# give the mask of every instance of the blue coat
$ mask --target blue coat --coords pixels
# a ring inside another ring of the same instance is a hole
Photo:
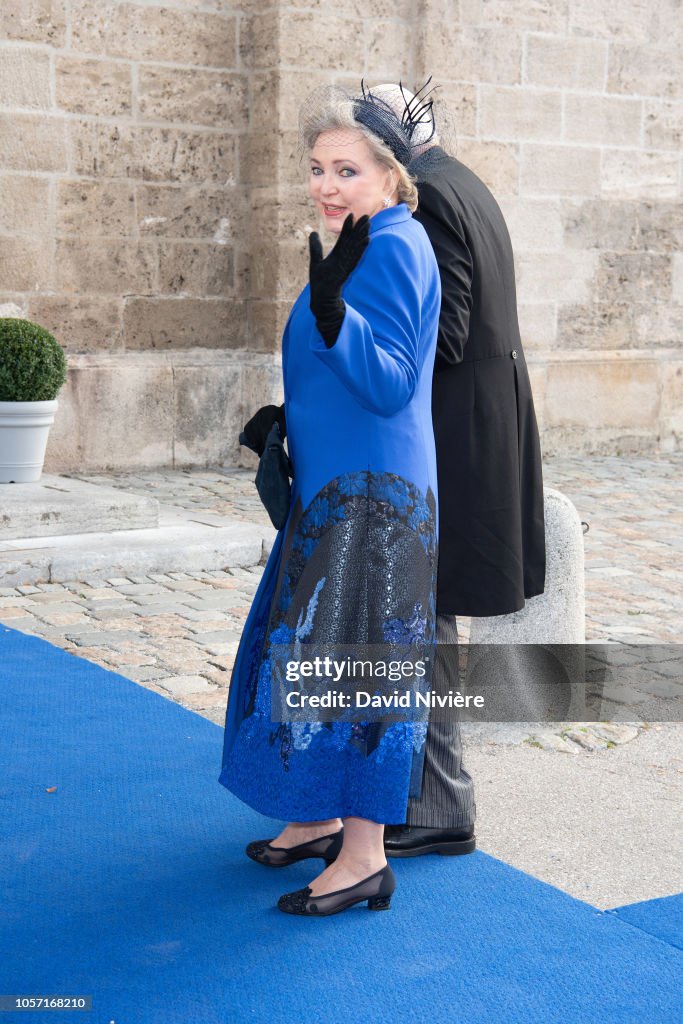
[[[278,534],[245,625],[233,671],[226,720],[221,783],[260,812],[281,819],[304,821],[353,816],[389,823],[404,821],[408,797],[420,792],[426,722],[271,723],[271,668],[275,645],[345,644],[359,651],[366,643],[434,644],[437,553],[437,475],[431,412],[431,389],[441,299],[438,267],[428,237],[403,203],[372,216],[368,248],[342,289],[347,311],[335,346],[327,349],[309,308],[308,284],[293,305],[283,336],[282,356],[288,448],[294,467],[292,502],[287,523]]]

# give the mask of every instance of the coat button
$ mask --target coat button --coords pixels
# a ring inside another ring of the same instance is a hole
[[[517,359],[517,351],[512,349],[511,354],[512,359]]]

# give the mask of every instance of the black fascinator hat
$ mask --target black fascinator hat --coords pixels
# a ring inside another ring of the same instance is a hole
[[[357,125],[364,128],[386,144],[397,160],[406,167],[437,136],[432,97],[437,88],[430,88],[431,75],[415,94],[404,88],[402,83],[376,86],[374,90],[366,88],[365,82],[361,80],[361,95],[355,95],[339,84],[323,85],[312,91],[301,104],[299,112],[299,148],[301,157],[312,148],[321,133],[325,133],[331,145],[336,133]]]
[[[398,161],[407,167],[413,157],[415,145],[425,145],[434,137],[436,130],[433,109],[433,100],[428,98],[436,89],[426,91],[432,79],[431,75],[421,88],[414,94],[407,96],[401,81],[398,87],[402,96],[404,108],[400,118],[394,108],[381,98],[365,88],[364,80],[361,81],[362,96],[353,99],[353,110],[355,120],[366,127],[382,140],[391,150]],[[424,126],[427,126],[428,134],[425,133]]]

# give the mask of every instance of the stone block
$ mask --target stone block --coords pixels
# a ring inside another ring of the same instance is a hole
[[[157,259],[155,246],[149,242],[137,242],[130,240],[71,238],[57,238],[55,263],[57,290],[64,292],[89,292],[119,295],[123,293],[143,294],[155,291]]]
[[[595,278],[596,296],[601,302],[654,302],[671,300],[671,256],[647,252],[623,253],[605,251],[599,254],[599,264]]]
[[[113,124],[102,122],[98,120],[90,121],[73,118],[68,123],[69,169],[72,174],[89,177],[124,178],[142,177],[136,156],[134,126],[125,123]]]
[[[546,252],[559,251],[563,243],[563,225],[560,200],[554,199],[539,199],[515,197],[505,197],[499,202],[506,221],[515,253],[533,250],[538,250]]]
[[[661,0],[655,5],[649,5],[652,19],[650,37],[665,46],[676,46],[680,37],[680,6],[678,0]]]
[[[258,362],[251,361],[242,365],[242,384],[240,400],[240,414],[243,424],[249,418],[262,406],[268,404],[281,404],[283,400],[283,386],[280,360],[278,356],[260,358]]]
[[[224,296],[232,293],[234,289],[234,250],[226,245],[216,245],[188,242],[170,242],[161,247],[159,255],[159,294],[193,295],[198,296]]]
[[[247,80],[242,74],[196,68],[176,68],[164,66],[149,66],[141,65],[138,72],[138,111],[142,119],[182,122],[216,127],[220,125],[228,125],[233,131],[246,130],[248,125]]]
[[[410,48],[406,44],[407,38],[413,26],[392,16],[392,20],[369,20],[365,22],[366,51],[364,69],[365,74],[384,78],[388,81],[405,80],[412,70]],[[377,14],[373,8],[372,13]]]
[[[72,4],[72,47],[89,53],[123,57],[130,60],[143,61],[147,60],[223,68],[236,67],[236,15],[194,10],[182,10],[167,6],[147,6],[131,3],[118,3],[112,7],[93,0],[75,0]]]
[[[665,303],[655,303],[647,300],[634,306],[633,310],[635,331],[637,347],[646,349],[657,348],[669,348],[680,349],[683,334],[683,309],[678,306]]]
[[[568,645],[564,653],[571,659],[564,666],[574,680],[578,663],[571,661],[572,657],[584,652],[576,646],[585,644],[585,590],[583,533],[578,512],[570,500],[560,492],[544,487],[544,510],[546,534],[546,580],[544,593],[528,600],[523,610],[507,615],[471,619],[470,643],[476,645],[510,645],[507,669],[511,686],[519,685],[522,689],[535,674],[526,670],[542,663],[544,652],[530,646],[527,652],[522,645],[553,645],[553,655],[562,662],[563,653],[559,645]],[[468,665],[468,678],[472,678],[472,671]],[[550,662],[546,661],[545,668],[551,668]]]
[[[236,460],[237,454],[238,436],[243,424],[241,409],[241,370],[237,367],[184,367],[176,369],[175,380],[175,408],[176,426],[174,450],[175,461],[178,465],[213,464]]]
[[[572,29],[575,34],[582,36],[596,36],[611,40],[620,40],[644,43],[649,42],[652,26],[654,5],[644,0],[602,0],[598,5],[590,0],[572,0]]]
[[[250,297],[266,299],[270,297],[287,300],[296,296],[305,285],[307,278],[307,255],[304,242],[290,243],[282,242],[275,253],[271,242],[264,244],[258,241],[253,247],[246,260],[243,270],[248,269],[248,293]]]
[[[27,295],[13,295],[0,293],[0,316],[7,317],[25,318],[27,309]]]
[[[0,137],[3,141],[2,146],[2,164],[4,170],[45,171],[66,171],[66,140],[65,121],[49,114],[36,114],[0,113]]]
[[[545,426],[542,439],[543,452],[547,458],[577,455],[591,455],[612,456],[615,452],[620,456],[651,454],[653,449],[653,432],[651,428],[611,428],[595,426],[589,427],[549,427]]]
[[[303,151],[299,143],[299,131],[283,131],[280,136],[280,143],[273,154],[275,158],[272,167],[274,177],[267,178],[262,184],[271,185],[273,180],[279,181],[283,188],[288,189],[294,186],[300,189],[302,197],[307,194],[308,168]]]
[[[29,298],[27,318],[39,323],[54,334],[61,345],[69,352],[97,352],[118,349],[122,343],[122,324],[123,300],[120,296],[78,295],[52,295],[38,294]]]
[[[562,214],[565,244],[571,248],[590,249],[606,249],[619,252],[638,248],[640,239],[639,204],[631,200],[577,199],[566,198],[562,204]]]
[[[154,498],[127,493],[119,489],[45,473],[38,482],[7,486],[0,489],[0,517],[3,541],[15,538],[42,537],[154,526],[158,525],[158,501]],[[82,613],[81,606],[69,605],[60,599],[58,612],[73,611]]]
[[[249,348],[251,352],[266,353],[278,350],[285,324],[291,310],[292,302],[284,300],[275,301],[271,300],[249,299],[247,303]]]
[[[600,150],[596,148],[564,146],[546,146],[523,142],[521,146],[520,161],[520,189],[522,194],[526,192],[543,194],[566,195],[576,194],[586,196],[599,194],[601,181]]]
[[[638,347],[631,303],[615,301],[611,302],[595,302],[588,304],[563,305],[558,311],[558,347],[565,349],[592,349],[615,350]]]
[[[128,115],[132,114],[132,65],[128,63],[68,56],[58,56],[55,63],[56,97],[57,106],[72,113],[109,116]]]
[[[43,241],[31,238],[9,238],[3,238],[0,248],[0,278],[6,288],[21,291],[36,291],[49,289],[51,285],[51,273],[52,269],[49,251]]]
[[[189,131],[172,127],[159,127],[148,125],[112,124],[74,119],[69,122],[70,171],[74,174],[90,177],[136,178],[148,181],[188,182],[196,185],[203,181],[227,183],[236,177],[236,141],[235,136],[206,131]]]
[[[674,257],[683,247],[683,206],[680,202],[652,201],[643,200],[638,204],[637,211],[639,226],[639,246],[651,252],[663,252],[672,253]]]
[[[663,48],[651,46],[613,43],[610,47],[608,63],[608,82],[607,87],[609,92],[675,99],[683,99],[683,52],[680,46]]]
[[[365,44],[368,28],[361,20],[306,12],[292,12],[280,18],[278,45],[278,61],[285,65],[307,68],[320,66],[321,52],[325,52],[324,65],[328,71],[343,71],[363,66],[366,59]],[[328,45],[330,40],[334,40],[333,46]]]
[[[0,34],[3,38],[48,44],[57,47],[64,47],[66,40],[66,0],[4,0],[0,6]]]
[[[241,137],[239,143],[239,161],[238,180],[240,185],[254,188],[270,186],[277,178],[277,168],[281,143],[279,137],[272,133],[259,132]]]
[[[215,298],[153,298],[126,297],[125,301],[124,316],[125,346],[130,350],[161,349],[167,350],[182,349],[196,346],[204,348],[238,348],[246,344],[246,327],[243,307],[238,301]]]
[[[651,431],[656,428],[659,406],[658,370],[655,364],[649,361],[612,359],[604,362],[561,362],[549,364],[547,371],[546,412],[545,421],[547,427],[580,427],[584,429],[615,428],[634,431],[641,429]]]
[[[568,0],[523,0],[513,5],[506,0],[483,0],[483,4],[479,4],[478,20],[488,23],[520,29],[534,29],[547,32],[566,33],[568,22],[570,4]],[[470,17],[477,9],[474,4],[470,4]]]
[[[250,70],[274,68],[278,62],[279,33],[280,25],[279,13],[277,9],[271,9],[263,13],[250,13],[241,20],[239,38],[239,57],[242,64]]]
[[[683,304],[683,253],[678,252],[673,255],[672,272],[672,298],[675,303]]]
[[[167,690],[176,697],[181,697],[187,695],[201,693],[211,693],[215,691],[216,687],[210,683],[201,675],[175,675],[157,678],[158,685]]]
[[[49,436],[45,467],[47,472],[82,472],[84,467],[107,469],[122,467],[129,468],[173,464],[173,368],[168,365],[143,364],[131,358],[124,362],[117,360],[110,365],[99,365],[72,359],[67,382],[60,393],[58,413]]]
[[[520,331],[524,346],[527,351],[541,351],[555,346],[557,338],[557,306],[552,302],[545,303],[519,303],[518,312]]]
[[[247,251],[237,251],[235,254],[235,295],[241,299],[250,297],[251,293],[252,259],[251,253]]]
[[[441,134],[449,153],[455,144],[451,139],[456,139],[460,136],[476,136],[477,88],[474,84],[453,82],[446,82],[440,87],[438,97],[434,97],[434,107],[437,129]],[[429,71],[425,71],[424,78],[428,77]]]
[[[455,155],[480,177],[497,198],[504,196],[516,196],[519,191],[519,147],[513,144],[496,142],[485,142],[461,138],[458,142]]]
[[[319,86],[329,83],[330,77],[324,69],[314,66],[309,69],[303,70],[280,68],[276,71],[254,74],[251,79],[252,98],[251,115],[251,130],[262,128],[272,130],[275,118],[279,129],[297,129],[299,121],[299,109],[303,98]]]
[[[50,73],[49,54],[38,49],[8,47],[3,45],[0,49],[0,94],[3,106],[42,109],[51,107],[50,88]]]
[[[307,243],[308,234],[315,228],[322,230],[321,221],[305,187],[296,185],[274,189],[258,189],[251,193],[249,207],[250,226],[253,234],[257,223],[260,240],[278,237],[292,242]]]
[[[0,583],[8,587],[17,587],[21,585],[48,581],[50,574],[50,568],[49,559],[43,554],[26,558],[20,552],[4,556],[0,560]],[[12,624],[12,628],[27,630],[38,626],[38,621],[32,616],[27,615],[15,618]]]
[[[256,241],[253,245],[249,253],[240,253],[237,266],[237,276],[239,283],[239,292],[253,298],[269,299],[274,296],[274,292],[277,286],[278,268],[278,256],[277,251],[273,251],[273,246]]]
[[[242,232],[232,229],[232,223],[246,204],[246,196],[240,191],[240,202],[233,199],[233,189],[213,186],[205,187],[196,185],[178,186],[149,184],[137,186],[137,210],[138,228],[141,236],[173,238],[181,239],[186,238],[210,240],[218,236],[218,240],[229,242],[245,238],[246,222],[242,219],[238,222]]]
[[[683,441],[683,363],[679,360],[672,360],[661,364],[660,370],[662,391],[661,398],[660,435],[663,442],[674,442],[665,445],[669,448],[679,447]]]
[[[255,133],[272,131],[275,127],[280,128],[284,127],[295,128],[298,124],[298,114],[301,98],[308,86],[305,72],[281,72],[275,69],[253,71],[250,77],[251,94],[250,109],[250,132]],[[283,78],[286,74],[289,87],[295,95],[290,96],[286,114],[282,109],[286,99],[286,90],[283,86]]]
[[[564,122],[564,136],[567,141],[573,142],[623,146],[629,145],[636,146],[640,144],[643,113],[643,105],[641,100],[622,97],[593,96],[567,93],[564,98],[565,105]]]
[[[602,152],[601,167],[601,193],[604,197],[615,198],[675,198],[678,194],[678,156],[673,153],[604,148]]]
[[[56,223],[58,235],[78,234],[80,238],[90,235],[121,236],[134,236],[136,227],[134,186],[124,183],[114,182],[84,181],[78,182],[63,180],[58,182]]]
[[[2,175],[0,179],[0,231],[4,234],[45,236],[49,228],[49,182],[46,178],[23,175]]]
[[[549,91],[529,91],[522,89],[481,85],[479,92],[479,129],[482,137],[503,140],[543,140],[547,142],[560,139],[562,118],[562,99],[559,92]]]
[[[305,8],[320,13],[327,13],[349,15],[360,18],[368,16],[368,7],[363,0],[288,0],[287,6],[293,9]],[[389,17],[393,15],[397,17],[404,17],[410,0],[377,0],[372,6],[372,14],[377,17]],[[254,6],[260,6],[259,1]]]
[[[518,293],[521,302],[547,301],[549,295],[557,302],[589,302],[593,296],[593,280],[597,264],[597,252],[568,250],[564,252],[544,253],[525,252],[519,255],[515,261]]]
[[[138,126],[134,129],[133,144],[137,176],[147,181],[164,181],[197,184],[203,182],[219,182],[224,185],[235,181],[237,164],[235,136],[224,133],[187,131],[179,129]]]
[[[680,150],[683,139],[683,104],[679,101],[668,101],[646,98],[645,103],[644,123],[645,129],[645,146],[654,149],[667,149]]]
[[[127,573],[173,571],[183,568],[196,571],[233,566],[256,565],[261,555],[262,541],[260,528],[236,521],[229,527],[218,528],[202,527],[194,525],[154,530],[117,531],[116,535],[92,534],[84,539],[73,538],[53,539],[54,546],[49,549],[50,579],[57,581],[82,579],[84,575],[105,578],[113,571]],[[185,614],[185,607],[177,602],[168,607]],[[25,550],[10,557],[16,559],[20,555],[26,563],[29,557]]]
[[[545,418],[546,371],[546,365],[542,362],[534,362],[532,354],[531,360],[528,364],[528,370],[533,398],[534,408],[537,419],[539,430],[543,430]]]
[[[541,35],[530,33],[526,36],[525,71],[525,81],[530,84],[577,90],[603,91],[606,82],[608,42],[596,39]]]
[[[518,29],[503,28],[498,26],[459,26],[451,20],[434,24],[430,31],[425,63],[436,80],[461,81],[475,83],[485,82],[508,85],[519,84],[521,80],[522,38]]]
[[[284,299],[296,297],[306,284],[308,280],[308,245],[307,241],[282,242],[278,249],[277,279],[274,293],[275,297]]]

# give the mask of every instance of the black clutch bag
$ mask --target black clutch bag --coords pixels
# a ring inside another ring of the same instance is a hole
[[[278,423],[274,422],[267,437],[264,450],[260,459],[255,481],[256,487],[262,502],[275,528],[279,530],[285,526],[291,503],[291,491],[290,476],[292,472],[291,462],[284,446]]]

